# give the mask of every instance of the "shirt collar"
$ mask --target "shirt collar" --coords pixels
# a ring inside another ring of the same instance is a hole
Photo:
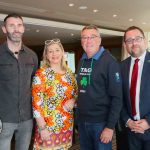
[[[93,59],[98,60],[102,54],[105,50],[104,47],[100,47],[99,51],[92,57]],[[81,59],[83,60],[84,59],[88,59],[88,57],[86,53],[84,53]]]
[[[8,47],[7,41],[6,43],[5,41],[4,46],[5,46],[7,51],[12,53],[12,52]],[[20,51],[26,51],[25,46],[26,45],[22,44]]]

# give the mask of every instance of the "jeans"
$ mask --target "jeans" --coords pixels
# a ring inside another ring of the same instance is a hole
[[[78,127],[79,133],[80,146],[81,150],[112,150],[112,142],[110,142],[107,144],[105,144],[100,141],[100,137],[101,133],[105,126],[105,123],[90,123],[84,122],[86,123],[79,123]]]
[[[3,122],[3,128],[1,133],[0,134],[0,150],[10,150],[11,148],[11,141],[14,133],[15,135],[15,149],[18,150],[28,150],[29,148],[30,143],[31,139],[33,124],[33,120],[28,120],[23,122],[17,123],[9,123]]]

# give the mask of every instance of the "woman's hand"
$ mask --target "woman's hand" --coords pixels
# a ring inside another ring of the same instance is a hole
[[[40,131],[41,140],[42,138],[43,142],[45,139],[45,141],[50,140],[50,136],[49,132],[47,128],[46,128]]]
[[[64,108],[68,110],[68,111],[73,109],[73,108],[75,104],[75,99],[72,98],[72,99],[67,100],[64,105]]]

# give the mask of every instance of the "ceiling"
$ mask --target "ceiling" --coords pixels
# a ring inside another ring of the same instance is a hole
[[[45,40],[55,38],[60,38],[63,43],[74,43],[80,41],[80,32],[84,25],[93,24],[97,25],[99,27],[103,37],[118,36],[122,36],[125,29],[131,25],[135,25],[140,27],[146,32],[150,31],[150,4],[149,0],[0,0],[0,25],[6,15],[6,14],[14,12],[22,15],[26,26],[26,31],[24,36],[24,40],[27,45],[39,45],[43,44]],[[0,31],[0,36],[2,42],[4,38],[2,31]],[[74,6],[68,6],[72,4]]]

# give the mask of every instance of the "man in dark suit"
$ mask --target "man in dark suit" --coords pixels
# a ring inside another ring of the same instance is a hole
[[[121,63],[122,76],[123,84],[123,98],[124,104],[123,109],[121,115],[128,130],[127,130],[129,146],[129,150],[150,150],[150,52],[146,51],[147,43],[147,42],[145,38],[144,33],[140,28],[133,26],[128,28],[125,32],[124,37],[124,41],[125,47],[128,52],[131,56],[129,57]]]

